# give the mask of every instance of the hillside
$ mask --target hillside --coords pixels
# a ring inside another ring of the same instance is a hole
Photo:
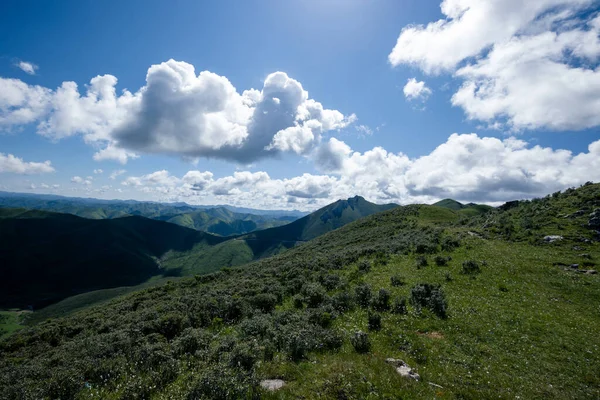
[[[435,206],[446,208],[456,211],[466,216],[473,216],[481,214],[485,214],[493,209],[493,207],[487,205],[471,203],[464,204],[452,199],[445,199],[432,204]]]
[[[139,284],[151,278],[165,273],[158,260],[170,252],[198,251],[222,242],[222,238],[171,224],[139,217],[129,217],[107,220],[92,220],[69,215],[36,210],[14,209],[0,209],[0,307],[33,307],[37,309],[67,297],[92,290]]]
[[[246,213],[244,214],[233,212],[226,208],[221,207],[204,210],[178,214],[174,216],[167,215],[160,218],[159,219],[182,226],[223,236],[230,236],[248,233],[253,231],[260,230],[287,224],[297,219],[296,217],[288,216],[273,217]]]
[[[396,204],[388,204],[380,205],[368,202],[363,197],[358,196],[345,200],[339,200],[289,224],[282,226],[250,233],[237,240],[245,240],[257,255],[266,256],[276,254],[283,249],[291,247],[297,243],[310,240],[330,231],[337,229],[349,223],[361,218],[396,207]]]
[[[598,228],[600,224],[600,185],[594,184],[533,201],[516,202],[465,221],[459,212],[441,207],[421,205],[399,207],[358,220],[278,255],[244,266],[146,289],[67,317],[46,322],[18,331],[0,343],[0,391],[10,398],[188,398],[324,398],[328,399],[399,398],[421,399],[442,398],[513,398],[532,399],[597,398],[600,394],[599,314],[596,306],[600,301],[600,280],[595,271],[600,254]],[[419,381],[400,376],[387,359],[402,360],[420,376]],[[273,394],[258,385],[264,379],[283,379],[285,386]],[[548,235],[560,236],[549,241]]]
[[[194,206],[183,203],[165,203],[71,198],[51,195],[38,195],[0,192],[0,207],[19,207],[71,214],[90,219],[111,219],[134,215],[170,222],[182,226],[223,236],[229,236],[243,234],[257,230],[283,225],[293,221],[306,214],[297,211],[255,210],[224,206],[211,207],[207,206]]]

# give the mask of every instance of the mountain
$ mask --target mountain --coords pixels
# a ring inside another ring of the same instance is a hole
[[[386,398],[428,399],[435,398],[487,399],[492,398],[597,399],[600,385],[600,352],[594,350],[598,345],[598,307],[600,300],[600,276],[597,272],[600,255],[600,184],[590,184],[539,199],[511,203],[511,207],[493,209],[484,215],[467,216],[448,208],[426,205],[400,206],[357,220],[275,256],[203,276],[191,277],[137,291],[80,312],[21,329],[0,341],[0,392],[6,398],[25,399],[48,398],[306,398],[341,399]],[[286,384],[273,394],[263,387],[266,379],[282,379]]]
[[[461,214],[471,216],[486,213],[493,209],[493,207],[486,205],[471,203],[464,204],[452,199],[445,199],[432,204],[435,206],[446,208],[456,211],[459,211]]]
[[[225,236],[244,234],[252,231],[286,224],[305,214],[297,211],[290,211],[239,209],[253,211],[257,213],[232,211],[236,207],[222,206],[213,207],[203,206],[194,206],[184,203],[165,203],[93,199],[73,198],[51,195],[40,195],[0,192],[0,207],[20,207],[66,213],[92,219],[109,219],[132,215],[137,215],[169,222],[190,228]]]
[[[261,215],[236,213],[224,207],[217,207],[204,210],[178,214],[174,216],[168,215],[160,217],[158,219],[190,228],[215,234],[222,236],[229,236],[243,234],[254,231],[287,224],[297,219],[296,217],[288,216],[273,217]]]
[[[92,290],[139,284],[149,279],[167,273],[176,275],[176,266],[167,271],[160,263],[169,263],[169,255],[190,251],[200,251],[226,240],[220,237],[168,223],[135,216],[105,220],[92,220],[71,215],[35,210],[0,208],[0,307],[24,307],[31,305],[36,309],[73,295]]]

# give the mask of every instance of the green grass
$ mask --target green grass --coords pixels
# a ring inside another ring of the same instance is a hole
[[[4,311],[0,311],[0,339],[1,339],[24,327],[23,320],[29,312],[21,310],[6,310]]]
[[[266,398],[387,399],[489,399],[592,399],[600,397],[600,276],[582,273],[581,269],[596,269],[600,253],[597,234],[586,226],[588,211],[571,218],[572,211],[596,209],[600,204],[600,185],[588,185],[577,190],[468,218],[453,210],[430,206],[400,207],[358,220],[276,256],[206,276],[187,278],[141,290],[56,320],[47,321],[13,334],[0,343],[0,378],[0,389],[9,396],[25,398],[199,398],[247,398],[254,394]],[[448,304],[447,318],[440,318],[428,310],[409,305],[405,316],[381,310],[382,330],[368,332],[372,348],[365,354],[356,353],[349,340],[356,330],[368,331],[367,317],[373,306],[342,311],[333,308],[333,299],[340,291],[353,294],[358,285],[369,284],[374,293],[384,287],[395,298],[410,298],[412,288],[421,283],[440,284]],[[403,379],[384,360],[389,357],[403,359],[422,376],[419,382]],[[283,378],[288,384],[277,393],[264,393],[257,384],[265,378]],[[478,273],[463,274],[465,261],[475,261],[482,267]],[[559,232],[564,240],[545,244],[543,236]],[[452,258],[446,266],[435,266],[435,256]],[[403,286],[391,286],[391,276],[403,276]]]

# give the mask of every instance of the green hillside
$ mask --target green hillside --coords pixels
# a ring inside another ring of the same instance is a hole
[[[396,207],[396,204],[390,204],[380,205],[368,202],[363,197],[358,196],[345,200],[339,200],[295,221],[284,226],[253,232],[240,238],[244,240],[258,257],[270,256],[278,253],[283,249],[291,248],[298,243],[312,239],[330,231],[337,229],[349,223],[361,218]]]
[[[200,250],[223,242],[223,238],[170,224],[139,217],[129,217],[107,220],[90,220],[67,214],[61,214],[35,210],[13,209],[0,209],[0,308],[24,307],[32,306],[37,309],[67,297],[92,290],[140,284],[154,276],[162,275],[167,271],[160,262],[168,262],[168,253],[177,253]],[[175,274],[172,267],[168,274]]]
[[[445,199],[432,204],[435,206],[446,208],[456,211],[466,216],[475,216],[480,214],[484,214],[492,210],[494,208],[487,205],[472,203],[463,204],[455,200],[451,199]]]
[[[0,343],[0,392],[7,398],[31,399],[43,398],[112,399],[289,398],[362,399],[366,398],[453,399],[521,398],[568,399],[598,398],[600,394],[600,314],[600,275],[594,274],[600,254],[600,185],[594,184],[532,201],[509,203],[484,215],[465,219],[459,212],[441,207],[421,205],[399,207],[358,220],[276,256],[241,267],[144,289],[61,319],[56,319],[17,331]],[[386,359],[402,360],[420,376],[419,380],[402,377]],[[283,379],[286,385],[276,392],[268,392],[258,384],[264,379]]]

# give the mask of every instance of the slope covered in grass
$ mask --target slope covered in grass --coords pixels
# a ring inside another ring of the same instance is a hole
[[[396,398],[523,398],[597,398],[600,394],[600,354],[599,275],[583,272],[595,269],[600,253],[593,214],[600,205],[600,185],[587,185],[581,188],[534,201],[512,204],[489,215],[466,219],[453,210],[430,206],[399,207],[356,221],[279,255],[244,266],[142,290],[63,319],[51,320],[15,333],[0,344],[0,391],[10,398],[156,398],[329,398],[333,399]],[[403,360],[421,376],[419,382],[401,377],[385,360],[390,357]],[[259,387],[260,379],[281,378],[287,383],[280,391],[270,394]],[[544,236],[558,233],[563,238],[549,243]]]
[[[181,252],[213,246],[225,240],[216,236],[162,222],[139,217],[130,217],[108,220],[91,220],[70,215],[34,210],[20,210],[0,209],[0,307],[26,307],[31,305],[36,309],[73,295],[91,290],[138,284],[164,272],[159,259],[169,252]]]

